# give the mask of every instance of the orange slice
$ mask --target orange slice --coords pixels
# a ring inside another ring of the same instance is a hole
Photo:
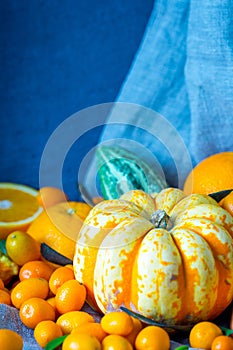
[[[25,231],[36,217],[41,213],[43,209],[39,205],[36,198],[38,194],[37,190],[28,186],[14,183],[0,183],[0,239],[5,239],[9,233],[16,230],[20,230]]]

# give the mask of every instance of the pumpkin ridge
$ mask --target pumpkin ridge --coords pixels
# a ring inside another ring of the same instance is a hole
[[[219,277],[217,298],[215,306],[212,311],[210,311],[208,318],[214,318],[219,310],[224,310],[226,306],[226,300],[228,305],[230,304],[233,292],[233,285],[227,281],[232,280],[233,276],[232,267],[233,269],[233,254],[231,248],[232,241],[231,236],[226,229],[222,227],[218,224],[207,219],[192,218],[185,221],[182,225],[187,225],[194,233],[199,235],[204,238],[204,239],[210,247],[213,254],[218,272]],[[184,228],[184,226],[180,226],[178,227]],[[225,296],[223,299],[223,295]]]
[[[216,203],[216,205],[210,204],[200,204],[196,206],[189,208],[176,218],[175,219],[175,224],[177,224],[181,223],[187,218],[199,217],[207,219],[213,222],[216,222],[222,226],[231,234],[231,235],[233,239],[233,218],[230,213],[229,213],[225,210],[222,208]]]
[[[133,295],[134,284],[135,286],[134,278],[135,278],[132,272],[132,265],[134,266],[135,262],[141,242],[143,238],[142,238],[137,241],[133,250],[130,255],[129,259],[128,260],[124,262],[122,270],[122,278],[124,294],[127,297],[123,299],[119,305],[128,307],[132,307],[132,305],[135,305],[135,301],[136,301],[133,297],[132,293]],[[148,230],[146,233],[147,234]]]
[[[184,259],[184,254],[177,243],[175,239],[173,234],[171,235],[179,251],[182,262],[182,271],[184,278],[184,291],[181,295],[182,305],[180,309],[180,311],[177,318],[180,319],[182,324],[186,324],[188,322],[189,324],[189,318],[190,318],[195,322],[199,322],[200,319],[198,318],[194,320],[192,316],[189,312],[189,310],[187,306],[187,302],[188,298],[193,299],[193,297],[190,298],[190,292],[187,292],[186,289],[187,287],[189,274],[187,272],[186,274]],[[177,227],[176,225],[175,229],[179,229],[186,230],[188,229],[184,226],[179,225],[181,226]],[[189,230],[195,234],[199,234],[192,228]],[[218,275],[219,274],[219,270],[217,262],[215,260],[216,267],[218,271]],[[205,317],[205,319],[209,319],[211,315],[209,315]],[[201,235],[200,233],[200,237],[202,237]],[[217,305],[217,301],[216,299],[216,303]],[[212,312],[213,314],[213,309]]]
[[[188,314],[186,304],[186,292],[185,294],[187,284],[186,277],[184,262],[183,254],[181,250],[179,245],[177,243],[174,236],[173,230],[171,230],[170,235],[173,242],[179,254],[180,260],[181,258],[181,263],[179,267],[179,280],[178,291],[178,295],[181,301],[181,303],[177,316],[178,323],[182,323],[182,320],[184,320]]]
[[[139,312],[150,318],[154,318],[168,322],[173,322],[177,317],[177,313],[180,307],[181,300],[177,294],[177,289],[179,285],[179,275],[178,266],[180,266],[180,258],[175,245],[170,244],[171,242],[171,235],[164,229],[158,228],[160,229],[153,229],[146,235],[144,237],[138,253],[137,266],[136,264],[135,273],[138,276],[136,281],[135,294],[137,290],[137,305],[134,304]]]
[[[207,195],[197,194],[191,194],[178,200],[176,204],[171,210],[169,214],[173,219],[174,221],[175,219],[180,217],[187,211],[191,209],[195,210],[195,207],[198,211],[199,206],[202,205],[207,204],[205,205],[211,204],[215,206],[218,206],[217,202],[213,199]]]
[[[207,319],[208,317],[209,310],[213,308],[217,297],[216,288],[218,280],[218,276],[215,267],[215,261],[209,246],[201,236],[197,235],[187,228],[185,230],[179,227],[173,230],[173,235],[176,245],[180,247],[180,253],[182,257],[184,270],[185,290],[185,294],[184,301],[185,299],[184,309],[186,313],[186,318],[182,322],[188,321],[189,317],[198,322],[201,319]]]
[[[147,219],[150,220],[151,216],[154,212],[156,209],[155,202],[152,196],[140,190],[133,190],[123,194],[120,198],[120,200],[122,200],[132,205],[132,202],[138,208],[139,212],[139,214],[143,216]]]
[[[125,226],[121,223],[113,229],[102,243],[96,257],[96,265],[94,271],[94,291],[96,296],[96,300],[99,307],[103,312],[109,311],[120,306],[124,305],[129,307],[131,300],[131,296],[130,283],[133,275],[131,274],[132,268],[128,261],[129,260],[133,262],[139,246],[143,238],[152,227],[151,223],[143,219],[145,227],[143,232],[137,229],[139,228],[138,221],[142,221],[142,218],[131,218]],[[127,239],[127,234],[131,235],[133,237]],[[108,245],[111,244],[110,250],[105,248],[110,246]],[[100,301],[99,295],[103,296]]]
[[[160,193],[157,193],[151,196],[154,198],[156,209],[159,209],[164,210],[170,217],[174,207],[184,198],[186,197],[184,193],[180,189],[174,188],[176,189],[169,187],[171,188],[167,188],[163,189]]]

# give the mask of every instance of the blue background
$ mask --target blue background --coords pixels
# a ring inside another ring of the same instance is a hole
[[[1,55],[0,59],[1,81],[0,93],[1,101],[0,140],[1,144],[0,181],[17,182],[33,186],[39,188],[39,168],[41,156],[45,145],[50,136],[61,122],[76,112],[92,105],[114,101],[124,80],[141,40],[153,6],[153,0],[128,0],[96,1],[92,0],[44,1],[9,0],[0,2],[0,45]],[[63,185],[69,196],[74,199],[79,196],[76,190],[76,183],[78,167],[87,150],[97,143],[101,129],[99,128],[88,134],[82,141],[81,149],[70,156],[65,167]]]

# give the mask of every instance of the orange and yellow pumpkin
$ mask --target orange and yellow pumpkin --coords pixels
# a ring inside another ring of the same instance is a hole
[[[233,291],[233,218],[229,213],[219,206],[216,201],[207,195],[195,194],[187,196],[179,189],[168,188],[153,196],[139,190],[134,190],[126,193],[116,200],[107,200],[99,203],[89,213],[80,232],[76,247],[74,259],[74,269],[76,278],[87,287],[88,295],[88,303],[105,313],[112,310],[116,310],[123,306],[127,307],[159,322],[170,324],[187,324],[214,318],[222,312],[232,301]]]

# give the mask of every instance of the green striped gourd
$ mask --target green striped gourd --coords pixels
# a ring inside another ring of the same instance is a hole
[[[168,186],[165,180],[158,172],[158,171],[145,161],[141,159],[135,154],[121,147],[115,146],[99,146],[96,153],[98,168],[98,174],[101,192],[104,199],[117,199],[123,194],[131,190],[139,189],[149,193],[159,192]]]

